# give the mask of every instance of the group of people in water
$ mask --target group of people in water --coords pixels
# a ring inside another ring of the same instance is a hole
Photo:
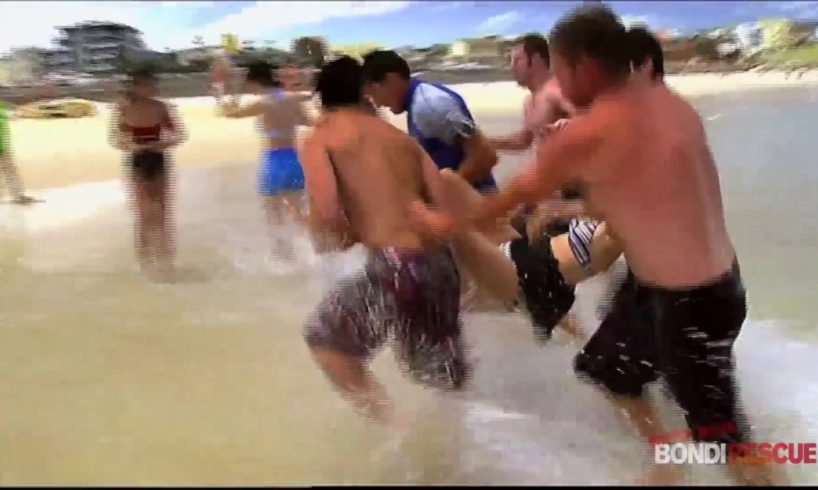
[[[322,68],[316,87],[323,111],[299,153],[309,204],[309,226],[323,238],[317,245],[331,250],[362,243],[369,253],[362,273],[342,280],[327,294],[306,321],[304,336],[316,361],[337,389],[360,410],[387,425],[401,419],[366,365],[376,350],[390,340],[401,368],[418,383],[448,391],[467,389],[471,369],[460,320],[465,278],[504,303],[524,305],[532,320],[535,338],[546,342],[559,324],[575,334],[566,317],[574,301],[575,284],[606,269],[623,254],[628,270],[600,325],[574,359],[577,376],[600,387],[646,439],[663,431],[642,391],[647,383],[663,378],[695,437],[724,442],[748,442],[752,436],[736,387],[734,345],[748,310],[738,260],[726,228],[718,175],[699,115],[688,102],[665,86],[662,51],[656,39],[643,28],[626,29],[610,8],[594,2],[577,8],[557,22],[548,40],[533,34],[517,40],[512,51],[512,69],[518,82],[531,91],[524,105],[524,127],[515,135],[493,138],[480,132],[463,98],[447,87],[412,78],[408,64],[393,51],[375,51],[365,56],[362,64],[347,56],[331,62]],[[522,150],[534,145],[535,158],[498,190],[491,174],[499,151]],[[729,464],[730,474],[741,483],[774,482],[771,467]],[[406,115],[408,135],[372,113],[372,103]],[[657,467],[650,481],[665,482],[680,475],[667,467]]]
[[[361,273],[340,280],[306,319],[303,335],[317,364],[343,396],[367,415],[389,426],[398,419],[387,395],[366,366],[377,349],[391,341],[401,368],[417,382],[446,391],[467,389],[471,369],[462,331],[461,306],[470,289],[485,293],[510,309],[522,306],[531,319],[535,340],[547,342],[556,328],[581,337],[569,317],[577,283],[605,271],[624,254],[628,270],[600,325],[573,360],[578,378],[598,384],[645,438],[662,430],[643,394],[644,385],[663,377],[695,435],[700,427],[732,427],[711,437],[719,441],[748,442],[751,436],[736,386],[734,344],[746,316],[746,296],[736,255],[725,225],[718,175],[700,117],[689,103],[665,86],[661,45],[642,28],[627,29],[608,7],[597,3],[581,5],[557,22],[549,38],[527,34],[513,44],[511,68],[517,82],[530,91],[523,106],[523,127],[512,135],[491,137],[480,130],[462,97],[450,88],[414,78],[406,61],[393,51],[375,50],[360,62],[345,56],[323,65],[314,84],[321,114],[315,119],[302,104],[311,96],[288,89],[287,72],[259,62],[247,68],[243,89],[260,97],[245,105],[222,78],[214,91],[221,113],[228,118],[257,117],[263,145],[257,183],[272,230],[291,219],[309,228],[317,252],[339,251],[361,243],[369,255]],[[155,77],[146,71],[134,73],[126,96],[116,104],[111,142],[126,154],[134,193],[137,255],[143,267],[172,268],[174,252],[167,152],[186,138],[182,123],[171,107],[156,98]],[[533,150],[535,158],[499,189],[492,175],[499,152]],[[741,482],[772,482],[769,468],[730,465],[731,473]],[[407,117],[406,133],[378,115],[377,106]],[[276,236],[272,245],[278,254],[290,254],[287,237]],[[298,126],[311,126],[310,135],[301,144],[295,139]]]

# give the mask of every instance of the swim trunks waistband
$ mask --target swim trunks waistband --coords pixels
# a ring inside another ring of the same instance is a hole
[[[707,295],[725,287],[731,287],[741,282],[741,278],[740,267],[737,258],[734,258],[731,267],[725,272],[701,285],[688,287],[676,288],[672,288],[664,287],[642,281],[636,278],[636,282],[640,289],[662,297],[668,298],[679,297],[688,298],[699,295]]]

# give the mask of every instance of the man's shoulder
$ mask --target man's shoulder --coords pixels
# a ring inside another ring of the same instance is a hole
[[[459,103],[459,96],[434,84],[426,82],[421,82],[418,86],[413,95],[413,102],[412,106],[413,112],[423,112],[439,110],[442,108],[448,108]]]

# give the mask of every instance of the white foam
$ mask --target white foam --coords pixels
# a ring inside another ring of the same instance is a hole
[[[116,180],[82,184],[62,188],[52,189],[39,193],[36,197],[45,201],[27,206],[6,205],[0,208],[0,227],[19,230],[22,225],[29,234],[70,226],[82,220],[87,219],[112,206],[124,205],[126,200],[126,194],[121,182]]]

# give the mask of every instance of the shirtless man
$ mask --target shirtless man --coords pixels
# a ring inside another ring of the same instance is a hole
[[[240,105],[237,94],[230,100],[217,99],[224,116],[230,118],[257,117],[259,122],[258,127],[265,148],[261,156],[258,177],[258,189],[263,198],[269,226],[274,236],[274,252],[283,258],[290,258],[293,252],[290,242],[281,229],[287,218],[302,222],[301,199],[304,186],[304,176],[295,148],[297,126],[308,125],[311,121],[303,106],[304,96],[285,91],[277,77],[275,67],[265,62],[255,62],[248,67],[245,84],[247,90],[260,96],[258,100],[246,105]]]
[[[548,40],[538,34],[528,34],[514,41],[511,54],[511,71],[518,84],[530,90],[523,104],[523,127],[513,134],[488,140],[499,151],[508,151],[517,152],[527,150],[533,146],[535,150],[543,143],[550,133],[549,128],[556,124],[562,125],[577,112],[572,104],[563,96],[556,79],[552,75],[549,68],[550,60]],[[567,232],[568,220],[581,214],[583,209],[576,193],[569,190],[561,192],[549,205],[547,212],[553,218],[546,228],[551,237]],[[521,216],[535,212],[534,207],[529,207]],[[541,219],[546,213],[545,208],[537,213]],[[532,236],[539,236],[539,229],[532,231]]]
[[[477,216],[478,224],[502,216],[521,203],[534,203],[566,184],[579,184],[584,188],[587,208],[597,217],[605,220],[621,243],[633,276],[628,291],[643,323],[615,323],[616,327],[606,331],[602,325],[574,363],[580,375],[603,386],[646,437],[663,432],[642,396],[644,385],[662,376],[683,412],[694,437],[719,442],[749,442],[751,435],[736,387],[733,345],[746,316],[746,297],[735,251],[726,228],[718,175],[698,113],[683,99],[662,84],[627,81],[631,66],[629,34],[619,20],[606,6],[597,3],[580,6],[558,22],[551,35],[554,73],[565,95],[578,107],[588,107],[587,113],[577,117],[538,149],[537,161],[526,168],[484,206]],[[731,475],[741,482],[769,482],[771,467],[730,464]],[[715,426],[730,428],[719,433],[707,430]]]
[[[318,363],[332,382],[354,406],[380,422],[391,423],[391,406],[382,388],[373,378],[367,367],[368,359],[387,341],[392,339],[400,367],[418,382],[446,390],[458,390],[466,383],[468,371],[462,344],[459,311],[459,277],[449,248],[418,232],[409,216],[409,203],[418,199],[446,209],[440,176],[433,161],[411,137],[374,115],[362,92],[362,67],[350,57],[343,57],[324,66],[318,78],[316,90],[320,97],[324,114],[317,122],[301,153],[310,205],[309,221],[315,235],[316,249],[326,251],[360,242],[369,250],[365,269],[359,276],[341,281],[324,299],[306,322],[305,339]]]

